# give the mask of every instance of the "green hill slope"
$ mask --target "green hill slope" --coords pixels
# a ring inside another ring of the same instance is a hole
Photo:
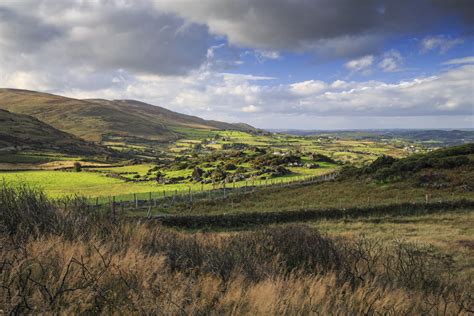
[[[85,141],[77,137],[61,131],[30,116],[19,114],[9,112],[5,110],[0,110],[0,152],[23,149],[50,150],[57,152],[89,155],[104,154],[108,153],[108,150],[90,142]]]
[[[380,158],[368,166],[361,168],[344,167],[336,181],[332,181],[316,184],[287,187],[273,187],[263,188],[250,194],[235,195],[226,202],[217,203],[213,201],[194,202],[192,208],[192,215],[201,215],[210,214],[214,215],[265,212],[294,211],[335,208],[340,209],[359,207],[363,208],[381,205],[405,203],[418,203],[459,200],[463,199],[474,200],[474,144],[467,144],[459,146],[446,148],[424,154],[414,155],[401,159]],[[168,209],[167,213],[182,214],[186,212],[190,212],[189,205],[182,203]]]
[[[161,142],[173,140],[180,137],[179,133],[174,131],[176,127],[183,127],[199,129],[228,129],[249,131],[250,127],[235,124],[206,120],[196,117],[178,113],[156,106],[132,100],[116,100],[112,101],[99,99],[81,100],[43,93],[31,91],[11,89],[0,89],[0,108],[17,113],[30,115],[61,130],[90,141],[100,142],[112,138],[118,138]]]

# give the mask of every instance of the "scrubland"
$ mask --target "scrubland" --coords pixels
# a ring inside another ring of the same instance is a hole
[[[344,237],[319,233],[314,227],[298,224],[270,226],[255,230],[221,233],[176,231],[151,222],[133,221],[92,209],[77,199],[67,211],[53,203],[40,191],[24,186],[9,187],[5,183],[0,190],[0,310],[4,313],[26,314],[30,313],[159,314],[353,314],[375,315],[379,314],[398,315],[407,314],[468,315],[474,311],[473,282],[459,265],[458,260],[435,247],[411,241],[382,239],[369,236]]]

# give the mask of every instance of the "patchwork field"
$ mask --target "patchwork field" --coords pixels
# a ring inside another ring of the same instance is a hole
[[[188,136],[160,147],[132,145],[110,142],[106,144],[112,148],[117,146],[130,155],[130,160],[109,161],[99,157],[95,158],[80,156],[62,155],[53,153],[31,152],[4,155],[0,155],[0,178],[13,183],[25,182],[43,188],[48,195],[55,197],[76,194],[92,197],[103,197],[116,196],[123,199],[130,198],[130,194],[137,193],[167,194],[206,190],[222,186],[224,182],[237,187],[245,185],[250,181],[259,185],[269,180],[287,182],[332,172],[345,163],[354,163],[363,164],[372,161],[382,154],[391,154],[398,157],[408,154],[403,150],[394,145],[382,143],[321,139],[279,134],[256,134],[234,131],[200,130],[180,127],[179,132]],[[197,169],[202,170],[204,179],[196,181],[192,173]],[[73,165],[78,162],[82,165],[81,172],[73,172]],[[315,161],[314,154],[319,154],[328,159]],[[163,180],[156,180],[159,173]],[[268,162],[269,168],[257,166],[264,166]]]

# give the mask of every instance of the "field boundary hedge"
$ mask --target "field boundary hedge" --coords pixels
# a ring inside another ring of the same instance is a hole
[[[251,212],[238,214],[216,215],[161,215],[150,217],[149,220],[156,221],[166,226],[186,228],[235,228],[248,226],[307,221],[314,220],[330,220],[350,218],[356,218],[372,216],[400,216],[430,214],[439,212],[443,212],[466,208],[467,209],[472,208],[474,211],[474,200],[460,200],[456,201],[447,201],[427,203],[404,203],[374,206],[372,207],[337,208],[302,210],[292,211],[264,212]]]

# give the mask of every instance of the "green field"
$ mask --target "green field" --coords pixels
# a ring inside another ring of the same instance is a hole
[[[21,154],[0,155],[0,162],[9,163],[3,167],[14,169],[23,166],[25,171],[0,172],[0,179],[16,183],[23,182],[43,188],[48,195],[55,198],[63,196],[76,194],[88,197],[104,197],[115,196],[119,199],[133,199],[133,193],[159,195],[182,194],[224,187],[224,178],[211,179],[211,173],[216,170],[223,169],[229,178],[225,180],[228,187],[240,187],[252,183],[259,185],[271,182],[287,182],[328,173],[340,168],[342,164],[366,165],[381,155],[386,154],[396,157],[402,157],[407,155],[397,143],[325,138],[315,136],[305,137],[292,135],[188,128],[177,126],[172,129],[185,137],[159,146],[145,144],[139,145],[113,139],[103,144],[116,148],[135,159],[132,164],[124,160],[111,162],[101,161],[102,167],[88,167],[79,172],[55,171],[53,165],[42,171],[26,171],[30,168],[35,169],[41,168],[41,163],[67,160],[72,161],[81,161],[94,158],[69,157],[52,153],[33,152]],[[258,162],[260,158],[281,160],[288,156],[296,156],[299,162],[295,165],[279,162],[279,166],[287,170],[283,173],[276,173],[275,165],[272,170],[262,171],[269,162]],[[333,162],[317,161],[317,168],[309,168],[308,165],[314,164],[311,157],[312,153],[324,155]],[[193,181],[193,172],[197,167],[207,174],[205,181]],[[170,180],[165,183],[157,183],[158,173]],[[228,164],[235,164],[234,169],[224,170]],[[64,164],[57,167],[64,168]],[[281,207],[286,207],[284,202]]]
[[[200,192],[203,190],[209,190],[222,188],[223,183],[218,185],[193,183],[182,183],[163,185],[152,181],[146,182],[125,182],[119,179],[108,177],[99,173],[85,172],[49,171],[20,171],[16,172],[0,172],[0,181],[5,181],[12,184],[26,183],[30,185],[44,190],[47,195],[53,198],[57,198],[65,196],[78,195],[90,198],[99,197],[108,197],[113,196],[117,197],[117,201],[124,200],[132,200],[134,193],[141,194],[138,198],[148,199],[150,192],[155,197],[162,197],[164,194],[168,196],[175,194],[184,195],[190,192]],[[277,182],[286,182],[294,180],[300,180],[305,176],[309,176],[302,173],[282,177]],[[248,181],[235,182],[235,187],[241,187],[249,184]],[[261,185],[270,184],[271,182],[258,181],[254,182],[250,181],[251,184]],[[177,171],[169,173],[173,175],[183,175],[185,171]],[[333,169],[319,169],[320,173],[329,171]],[[234,184],[227,184],[227,188],[232,188]]]

